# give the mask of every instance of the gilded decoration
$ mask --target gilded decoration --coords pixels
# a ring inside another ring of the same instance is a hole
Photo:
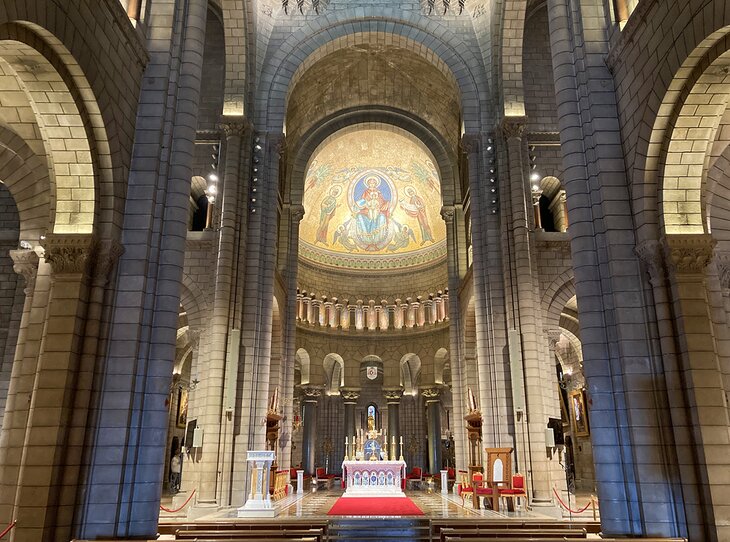
[[[395,269],[428,264],[446,257],[446,228],[440,213],[442,207],[439,176],[430,153],[420,141],[404,133],[378,129],[364,129],[344,132],[329,139],[316,151],[309,165],[305,180],[303,202],[306,213],[300,225],[300,256],[321,265],[359,269]]]

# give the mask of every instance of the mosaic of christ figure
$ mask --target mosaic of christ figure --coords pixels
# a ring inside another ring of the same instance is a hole
[[[394,197],[395,187],[383,177],[370,173],[357,180],[351,187],[351,195],[350,206],[353,218],[345,225],[352,240],[363,250],[372,252],[384,249],[391,241],[397,229],[391,218],[395,201]]]

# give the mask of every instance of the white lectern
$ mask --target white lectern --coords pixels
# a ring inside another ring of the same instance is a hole
[[[275,451],[271,450],[257,451],[250,451],[249,449],[247,459],[250,464],[250,494],[244,506],[238,509],[237,517],[275,517],[277,512],[272,502],[269,494],[271,465],[275,459]]]

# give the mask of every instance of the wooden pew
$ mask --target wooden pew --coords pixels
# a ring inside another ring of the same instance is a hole
[[[256,539],[277,540],[284,540],[288,541],[297,538],[306,538],[318,542],[324,542],[324,534],[323,529],[293,529],[234,529],[212,530],[180,530],[175,533],[176,540],[193,540],[198,541],[203,539],[210,540],[246,540],[248,541]]]
[[[326,536],[328,529],[328,525],[327,521],[305,521],[294,519],[287,519],[283,518],[280,520],[237,520],[193,521],[161,522],[158,526],[159,533],[165,535],[175,535],[177,531],[184,530],[190,531],[199,530],[276,530],[276,531],[287,530],[321,529]]]
[[[563,540],[567,539],[574,540],[587,539],[587,534],[585,529],[543,528],[524,528],[518,527],[506,526],[499,528],[442,528],[440,532],[440,538],[442,542],[449,538],[469,539],[478,538],[549,538],[557,540]]]

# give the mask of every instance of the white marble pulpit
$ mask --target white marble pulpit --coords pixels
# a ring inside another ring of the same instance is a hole
[[[406,465],[405,461],[400,460],[388,461],[351,461],[347,460],[342,462],[342,470],[346,483],[346,490],[343,497],[405,497],[402,488],[402,481],[405,475]]]
[[[248,450],[247,460],[250,464],[250,477],[251,487],[249,496],[244,506],[238,509],[237,517],[275,517],[277,512],[273,504],[269,493],[271,465],[275,459],[275,451],[271,450],[266,450],[254,451]]]

